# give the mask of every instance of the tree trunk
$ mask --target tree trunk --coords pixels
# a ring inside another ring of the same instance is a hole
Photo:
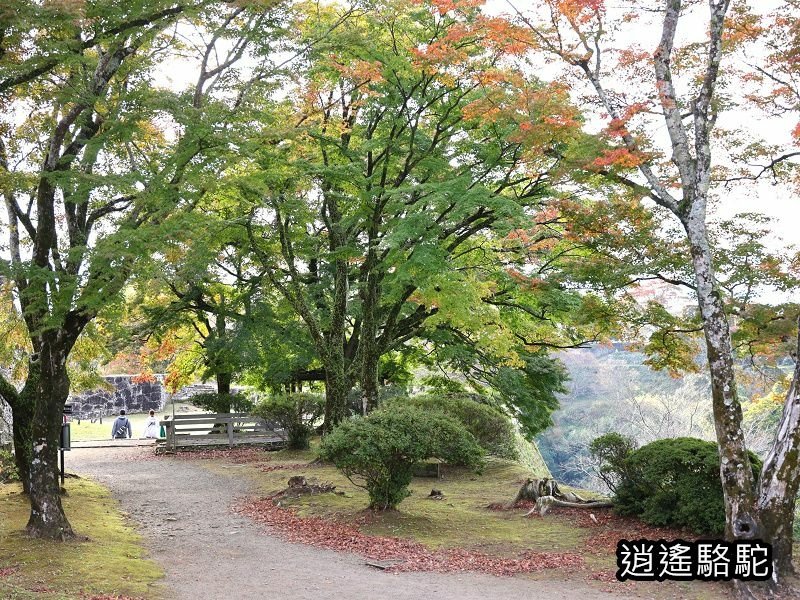
[[[33,444],[30,474],[30,496],[31,511],[26,530],[33,537],[62,540],[75,536],[63,510],[61,500],[58,463],[58,453],[63,407],[68,396],[70,384],[66,368],[67,349],[52,341],[42,345],[41,354],[33,357],[32,362],[40,361],[40,375],[36,391],[36,400],[32,430]],[[56,339],[61,336],[53,334]]]
[[[16,404],[12,409],[13,420],[12,423],[15,465],[23,488],[23,493],[29,494],[30,490],[30,466],[32,458],[32,425],[33,417],[32,404],[24,404],[21,402]]]
[[[230,395],[231,391],[232,375],[231,373],[218,373],[215,375],[217,388],[217,393],[220,394]],[[230,406],[228,410],[230,411]]]
[[[707,237],[705,221],[705,201],[696,201],[688,216],[682,220],[689,240],[699,307],[703,321],[712,391],[712,403],[717,441],[719,446],[721,478],[726,510],[726,523],[725,536],[727,540],[757,538],[760,534],[755,504],[753,475],[742,428],[742,412],[737,392],[733,361],[733,351],[728,320],[724,310],[724,303],[715,277],[712,256]]]
[[[360,375],[362,394],[362,410],[364,415],[378,407],[379,365],[381,351],[378,347],[378,315],[381,292],[380,278],[377,269],[377,244],[378,228],[380,220],[380,203],[377,199],[369,229],[369,246],[364,265],[364,271],[366,278],[360,294],[361,298],[362,323],[359,346],[360,366]]]
[[[562,492],[555,480],[549,478],[535,479],[528,478],[521,487],[513,501],[505,507],[511,508],[521,501],[529,501],[536,502],[536,506],[523,516],[528,517],[538,511],[543,516],[554,506],[573,508],[608,508],[613,506],[612,502],[604,500],[600,501],[589,501],[571,492]]]
[[[324,433],[330,432],[334,427],[348,416],[347,403],[348,394],[351,388],[349,384],[345,372],[344,363],[335,367],[326,365],[326,391],[325,408],[323,428]]]
[[[33,363],[29,361],[28,374],[25,384],[12,407],[13,421],[12,425],[16,465],[25,494],[30,494],[30,466],[32,461],[33,443],[33,432],[34,410],[36,402],[36,392],[40,380],[38,363]]]
[[[330,324],[325,336],[325,347],[321,353],[325,358],[326,384],[326,399],[323,432],[328,432],[348,416],[347,397],[352,385],[348,372],[348,360],[345,354],[346,336],[348,327],[347,314],[349,287],[349,268],[346,260],[338,258],[334,261],[334,291],[331,305]],[[338,251],[345,246],[344,237],[339,219],[338,210],[332,204],[330,209],[332,219],[336,223],[331,229],[331,252]]]
[[[792,561],[793,546],[792,541],[795,507],[800,481],[800,388],[800,322],[798,328],[797,354],[795,358],[795,368],[791,384],[786,397],[782,416],[774,444],[764,462],[759,483],[757,505],[762,526],[762,538],[773,546],[773,564],[776,581],[794,572]]]
[[[230,373],[218,373],[215,375],[217,387],[217,394],[230,396],[232,376]],[[227,432],[227,423],[215,423],[210,432],[210,434],[215,434]],[[221,407],[221,412],[230,413],[232,408],[230,401],[223,407]]]
[[[369,345],[367,341],[366,335],[360,343],[364,344],[362,358],[361,384],[362,390],[362,410],[365,415],[378,407],[379,395],[379,361],[380,355],[374,340]]]

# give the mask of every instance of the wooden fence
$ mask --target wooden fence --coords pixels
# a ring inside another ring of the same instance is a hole
[[[262,419],[243,413],[198,413],[178,415],[159,421],[165,430],[165,449],[170,452],[180,448],[200,446],[221,446],[256,445],[282,447],[286,441],[282,431],[271,428]]]

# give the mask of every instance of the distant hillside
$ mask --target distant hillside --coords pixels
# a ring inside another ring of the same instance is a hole
[[[537,437],[539,449],[555,478],[568,483],[596,489],[602,489],[594,474],[588,452],[588,444],[595,438],[610,431],[616,431],[633,438],[641,445],[658,439],[685,436],[715,440],[711,403],[710,383],[703,364],[698,373],[675,378],[664,372],[655,371],[644,364],[645,356],[641,353],[628,351],[621,345],[599,346],[566,351],[558,354],[570,372],[569,392],[561,397],[561,409],[552,415],[555,425]],[[764,396],[781,374],[792,370],[788,359],[776,369],[755,371],[742,362],[739,394],[746,409],[750,398]],[[750,422],[746,418],[745,431],[750,449],[763,454],[773,436],[770,421]]]
[[[595,346],[591,348],[566,351],[558,355],[570,372],[569,392],[561,397],[562,408],[552,415],[555,425],[537,438],[538,446],[553,475],[559,480],[576,485],[598,487],[592,480],[587,448],[592,439],[609,431],[617,431],[635,438],[641,445],[656,439],[688,435],[713,440],[713,425],[710,407],[710,385],[706,374],[693,374],[678,378],[653,370],[644,364],[644,354],[624,350],[621,346]]]

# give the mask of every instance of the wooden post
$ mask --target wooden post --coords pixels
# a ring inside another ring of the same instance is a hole
[[[233,421],[232,417],[228,417],[227,420],[227,430],[229,445],[232,449],[233,445]]]

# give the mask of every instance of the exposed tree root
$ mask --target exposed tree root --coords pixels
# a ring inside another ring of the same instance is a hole
[[[537,511],[542,515],[546,514],[553,506],[573,508],[604,508],[613,506],[610,501],[589,501],[572,492],[565,492],[560,489],[556,481],[548,478],[534,479],[528,478],[521,487],[515,498],[507,507],[511,508],[521,501],[533,501],[537,506],[524,515],[527,517]]]

